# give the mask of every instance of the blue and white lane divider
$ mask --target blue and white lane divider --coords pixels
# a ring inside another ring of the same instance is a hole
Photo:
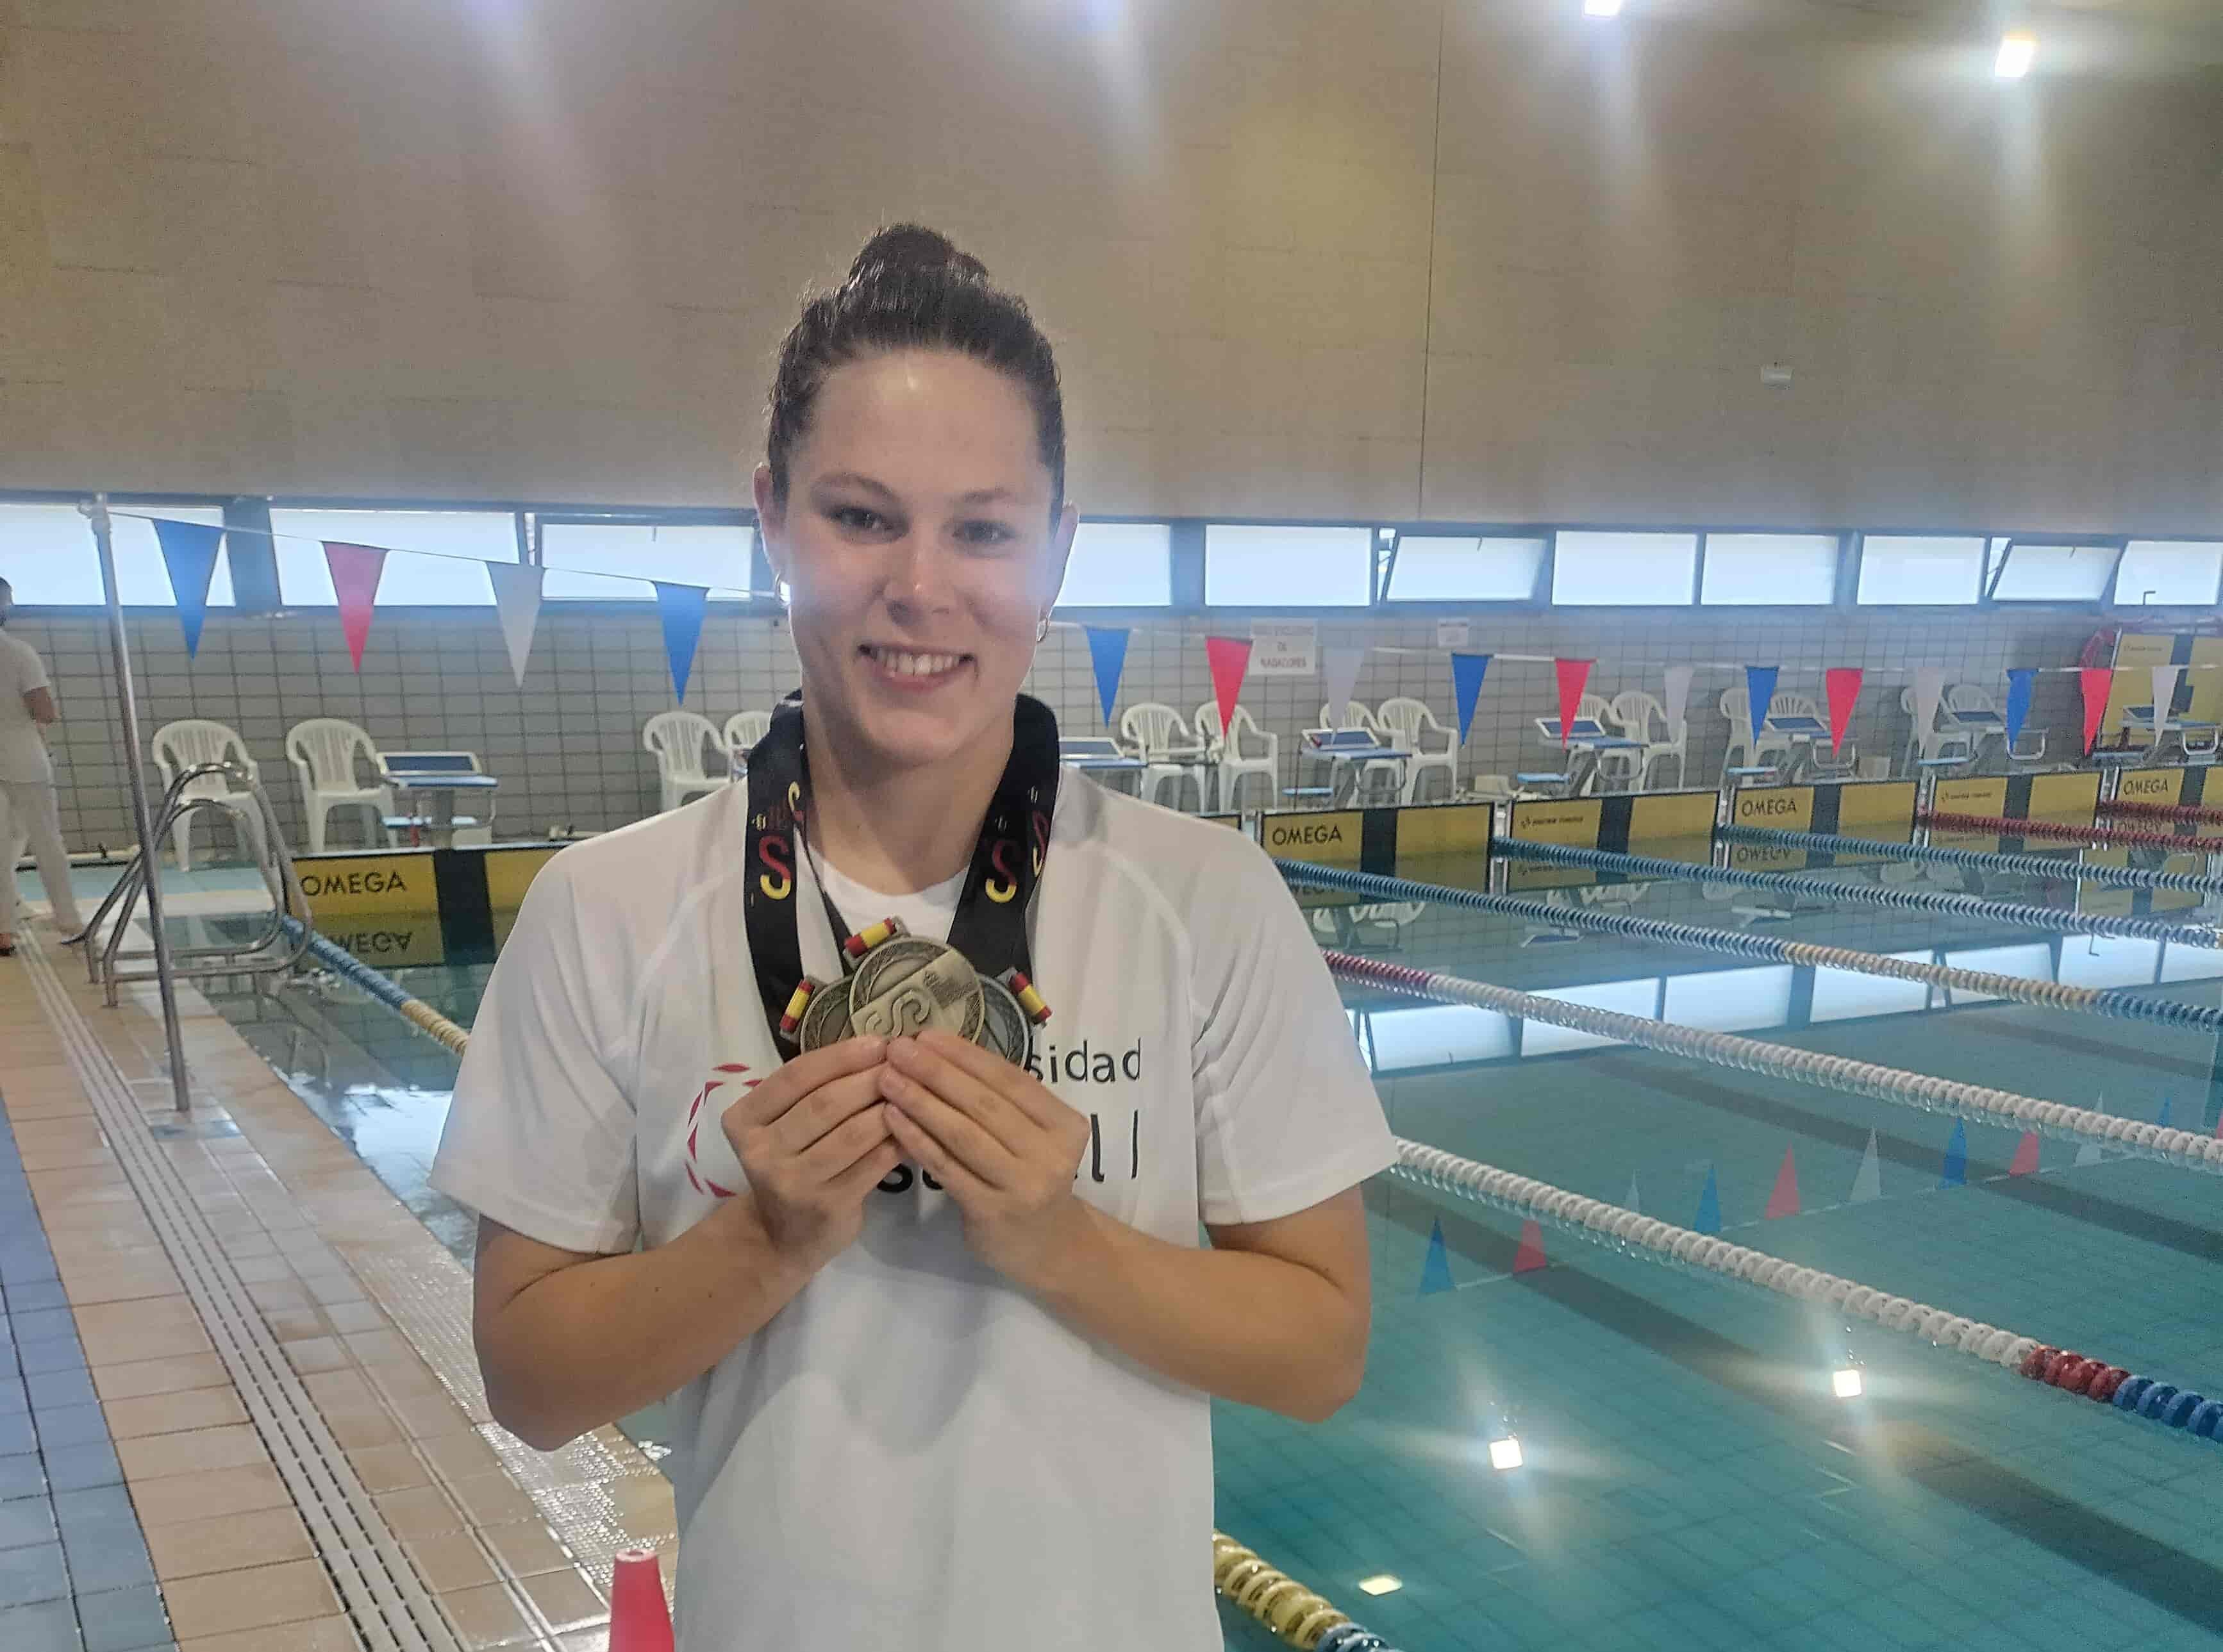
[[[1726,841],[1830,854],[1853,854],[2090,883],[2112,887],[2170,891],[2203,894],[2223,893],[2223,875],[2170,872],[2157,868],[2086,865],[2067,856],[1985,851],[1766,828],[1730,826],[1716,828],[1716,836]]]
[[[2044,1006],[2125,1019],[2223,1031],[2223,1009],[2140,997],[2132,993],[1900,959],[1881,955],[1590,909],[1560,907],[1549,903],[1280,860],[1275,864],[1291,884],[1347,891],[1381,901],[1419,900],[1461,906],[1532,922],[1766,961],[1908,980]]]

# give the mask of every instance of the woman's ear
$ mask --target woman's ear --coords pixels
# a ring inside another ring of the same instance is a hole
[[[753,494],[764,552],[778,587],[784,590],[787,581],[784,504],[778,500],[769,464],[761,463],[755,467],[752,479]]]
[[[1068,501],[1064,504],[1053,530],[1049,547],[1049,565],[1047,571],[1048,585],[1042,604],[1045,619],[1061,589],[1079,520],[1076,505]]]

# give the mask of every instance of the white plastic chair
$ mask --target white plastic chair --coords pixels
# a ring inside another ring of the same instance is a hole
[[[1237,808],[1241,780],[1252,777],[1263,778],[1267,786],[1266,808],[1274,805],[1280,781],[1278,735],[1262,730],[1247,708],[1238,704],[1233,712],[1231,737],[1221,729],[1217,703],[1208,701],[1197,707],[1194,722],[1197,732],[1205,739],[1207,756],[1217,773],[1218,808],[1223,813]],[[1246,741],[1255,741],[1263,750],[1246,755]]]
[[[383,819],[396,813],[392,790],[379,784],[364,785],[359,778],[358,758],[368,760],[375,772],[377,767],[377,751],[368,733],[345,719],[327,717],[305,720],[292,727],[286,738],[286,753],[294,770],[302,795],[308,852],[319,854],[326,850],[329,815],[335,810],[358,810],[365,815],[363,844],[394,843],[394,835],[383,828]]]
[[[227,761],[237,766],[249,779],[259,779],[259,766],[249,754],[243,739],[230,727],[211,720],[186,719],[167,724],[154,732],[150,743],[151,754],[161,771],[165,794],[182,772],[204,763]],[[182,796],[187,799],[216,799],[231,817],[242,848],[259,866],[265,851],[261,818],[250,798],[232,791],[225,776],[213,773],[188,783]],[[190,839],[193,818],[204,810],[179,817],[172,829],[173,852],[179,872],[191,871]]]
[[[1772,759],[1779,765],[1792,755],[1796,744],[1786,735],[1763,728],[1755,735],[1747,690],[1741,685],[1724,690],[1719,700],[1720,711],[1731,725],[1731,736],[1723,758],[1726,767],[1754,767],[1767,766]],[[1768,712],[1788,711],[1785,696],[1778,695],[1771,701]]]
[[[737,780],[745,774],[745,757],[768,733],[772,714],[764,711],[744,711],[734,714],[727,720],[722,731],[728,766],[728,779]]]
[[[1613,697],[1609,705],[1611,720],[1626,737],[1645,742],[1638,759],[1637,791],[1650,790],[1654,765],[1672,756],[1677,765],[1677,788],[1685,785],[1687,778],[1688,718],[1670,725],[1664,704],[1656,697],[1643,690],[1628,690]]]
[[[1642,753],[1633,749],[1603,750],[1596,753],[1595,766],[1585,789],[1596,789],[1611,780],[1628,789],[1635,789],[1642,767]],[[1576,716],[1578,722],[1594,722],[1610,734],[1618,727],[1609,700],[1596,694],[1584,694],[1578,699]]]
[[[1187,781],[1195,779],[1200,810],[1204,806],[1206,757],[1203,748],[1174,707],[1157,703],[1143,703],[1128,708],[1121,716],[1120,735],[1135,754],[1145,761],[1140,793],[1148,802],[1161,803],[1164,785],[1174,785],[1176,808],[1185,797]]]
[[[1911,721],[1906,757],[1908,774],[1918,774],[1923,764],[1973,763],[1975,754],[1974,743],[1965,728],[1949,721],[1950,691],[1941,695],[1929,729],[1911,727],[1916,714],[1915,690],[1911,685],[1900,690],[1900,705]]]
[[[1378,715],[1379,725],[1398,747],[1409,753],[1400,800],[1407,805],[1416,801],[1422,775],[1433,772],[1445,775],[1445,800],[1452,798],[1457,792],[1456,763],[1458,743],[1457,731],[1439,722],[1429,708],[1418,699],[1399,697],[1382,701]]]
[[[1325,730],[1363,730],[1373,735],[1378,744],[1392,743],[1378,717],[1363,703],[1351,699],[1339,709],[1324,702],[1320,709],[1319,728]],[[1371,759],[1362,764],[1354,799],[1365,802],[1375,795],[1376,779],[1385,782],[1386,791],[1393,796],[1401,794],[1403,763],[1389,759]]]
[[[693,797],[717,791],[727,783],[725,776],[710,777],[704,769],[704,750],[717,742],[720,730],[707,717],[685,709],[671,709],[651,717],[644,726],[643,746],[657,758],[661,785],[661,811],[676,809]]]

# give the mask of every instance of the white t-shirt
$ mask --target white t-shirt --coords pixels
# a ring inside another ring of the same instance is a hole
[[[762,1328],[673,1398],[682,1652],[901,1647],[920,1652],[1034,1652],[1043,1647],[1215,1652],[1221,1643],[1210,1578],[1212,1470],[1208,1400],[1075,1332],[971,1256],[953,1204],[903,1168],[869,1200],[863,1233]],[[1300,1211],[1388,1167],[1395,1152],[1338,995],[1305,924],[1265,854],[1238,832],[1123,798],[1072,775],[1063,779],[1033,927],[1034,975],[1054,1013],[1036,1037],[1044,1081],[1094,1126],[1075,1187],[1090,1203],[1148,1234],[1192,1247],[1200,1224],[1259,1221]],[[563,851],[533,883],[482,1005],[431,1178],[433,1186],[509,1227],[564,1249],[610,1252],[668,1243],[744,1182],[717,1123],[721,1112],[778,1062],[745,942],[745,793],[740,787]],[[822,980],[836,973],[835,946],[804,861],[796,896],[804,968]],[[859,924],[904,905],[850,886],[840,905]]]
[[[27,644],[0,628],[0,781],[20,783],[49,782],[54,779],[51,763],[39,726],[31,719],[23,700],[28,693],[49,685],[49,679],[38,653]]]

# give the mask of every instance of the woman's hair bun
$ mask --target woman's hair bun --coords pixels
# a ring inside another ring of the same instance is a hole
[[[986,281],[988,270],[980,261],[961,251],[948,237],[933,230],[914,224],[901,224],[879,229],[867,242],[853,262],[848,273],[850,280],[859,280],[875,268],[891,270],[946,270]]]

